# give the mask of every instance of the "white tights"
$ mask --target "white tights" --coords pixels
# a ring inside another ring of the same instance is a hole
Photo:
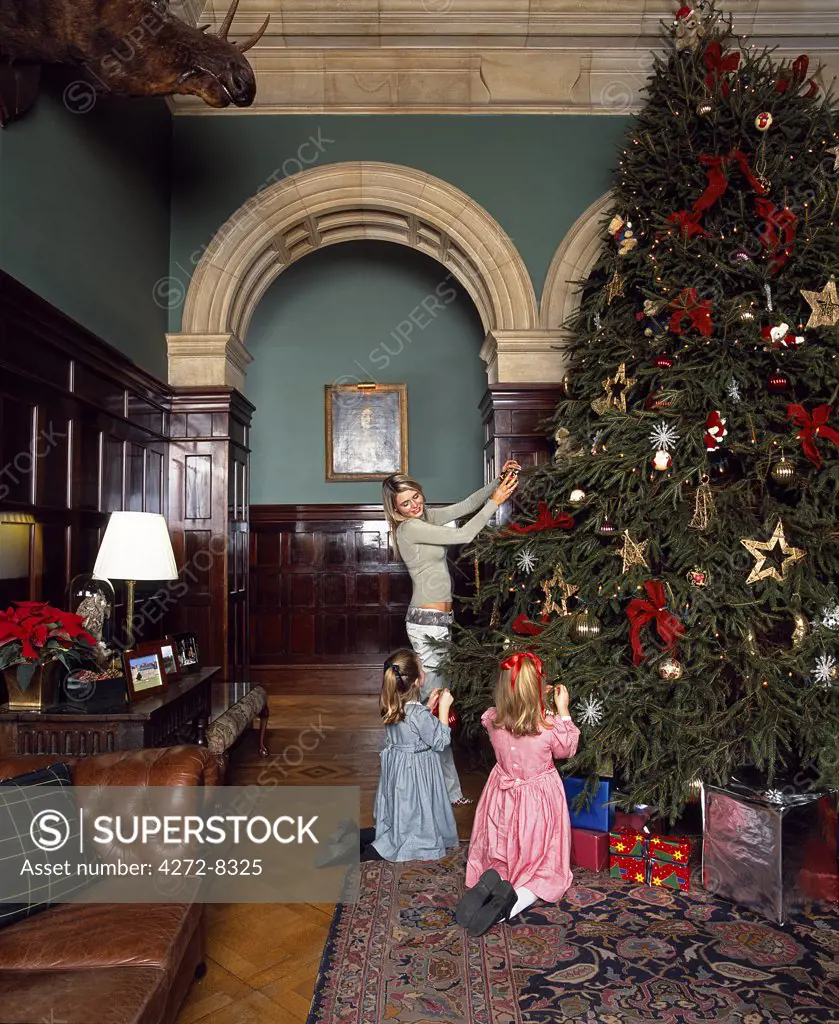
[[[526,887],[520,887],[515,890],[517,899],[515,904],[508,916],[508,920],[510,920],[535,902],[538,897]]]

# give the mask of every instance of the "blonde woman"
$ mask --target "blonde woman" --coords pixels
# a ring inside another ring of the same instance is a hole
[[[452,620],[452,583],[447,561],[447,547],[471,542],[487,524],[498,508],[511,497],[517,486],[518,463],[510,459],[504,466],[500,477],[459,503],[436,509],[428,509],[421,484],[405,474],[394,474],[383,481],[383,503],[385,514],[394,536],[397,549],[409,572],[414,587],[406,618],[408,637],[424,668],[425,680],[420,697],[424,702],[433,690],[445,686],[438,673],[439,654],[431,645],[432,641],[449,639]],[[440,755],[449,798],[453,804],[472,803],[462,793],[450,745]],[[446,525],[458,518],[475,513],[472,518],[458,529]]]

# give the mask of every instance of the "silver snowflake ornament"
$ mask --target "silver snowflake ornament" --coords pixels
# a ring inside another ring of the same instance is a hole
[[[764,793],[764,799],[771,803],[780,804],[784,802],[784,795],[780,790],[772,789]]]
[[[520,570],[524,572],[531,573],[535,567],[537,560],[532,548],[527,548],[516,555],[516,562]]]
[[[679,439],[679,435],[674,426],[663,421],[654,427],[649,435],[649,439],[653,449],[668,451],[675,446]]]
[[[734,378],[732,378],[728,385],[727,390],[728,397],[734,402],[738,402],[741,400],[742,396],[739,382]]]
[[[601,723],[603,716],[603,702],[594,697],[590,696],[583,701],[581,705],[580,719],[582,723],[588,726],[595,726]]]
[[[834,656],[826,654],[821,654],[816,660],[815,666],[813,672],[813,676],[816,682],[821,686],[826,688],[831,686],[836,679],[837,669],[837,662]]]
[[[830,629],[839,629],[839,604],[825,607],[822,611],[820,620],[823,627]]]

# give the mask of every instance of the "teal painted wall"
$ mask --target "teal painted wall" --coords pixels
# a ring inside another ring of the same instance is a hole
[[[375,380],[379,383],[408,383],[409,471],[422,482],[430,501],[454,501],[481,486],[483,433],[478,405],[486,387],[486,372],[478,354],[483,338],[480,320],[471,299],[436,261],[406,247],[380,242],[354,242],[326,248],[293,265],[275,281],[257,308],[247,341],[255,362],[246,379],[247,396],[256,406],[252,435],[251,499],[253,503],[379,503],[381,492],[379,482],[333,483],[325,482],[324,384]],[[400,336],[396,328],[413,312],[416,329]]]
[[[380,498],[377,484],[327,484],[324,480],[322,385],[345,375],[409,382],[410,468],[426,486],[431,501],[455,499],[481,483],[481,430],[477,404],[487,385],[483,362],[477,357],[483,334],[472,303],[464,293],[385,369],[364,374],[353,364],[370,365],[369,355],[381,342],[397,347],[389,332],[441,281],[445,273],[438,265],[399,246],[359,247],[351,243],[308,256],[281,275],[259,305],[246,342],[255,358],[247,377],[247,394],[257,407],[253,433],[252,502],[372,502]],[[170,276],[166,292],[170,305],[170,330],[179,330],[183,297],[201,253],[221,224],[262,187],[308,167],[350,160],[388,161],[429,172],[462,189],[492,214],[515,242],[531,275],[538,298],[555,249],[581,212],[607,189],[629,118],[582,116],[342,116],[175,117]]]
[[[166,333],[168,310],[156,297],[155,284],[167,274],[169,251],[169,207],[171,164],[171,116],[163,100],[140,101],[100,99],[88,113],[72,113],[62,102],[65,78],[51,74],[35,107],[25,118],[0,130],[0,267],[88,329],[161,378],[166,379]]]
[[[335,162],[362,160],[393,162],[429,172],[462,189],[492,214],[516,244],[529,270],[538,299],[550,261],[561,239],[585,207],[609,188],[616,147],[630,123],[628,117],[521,115],[328,115],[296,116],[281,115],[250,117],[175,117],[170,329],[180,329],[182,297],[201,252],[221,224],[262,187],[305,168]]]

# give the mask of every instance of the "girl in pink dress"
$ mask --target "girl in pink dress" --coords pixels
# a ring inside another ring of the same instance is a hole
[[[529,652],[516,653],[502,662],[493,706],[481,716],[497,758],[477,806],[467,864],[466,885],[470,889],[458,909],[457,920],[479,935],[504,915],[509,920],[539,899],[556,903],[571,885],[570,854],[570,824],[563,785],[553,760],[574,756],[580,732],[569,716],[568,695],[565,686],[546,687],[539,658]],[[546,709],[546,702],[557,710]]]

